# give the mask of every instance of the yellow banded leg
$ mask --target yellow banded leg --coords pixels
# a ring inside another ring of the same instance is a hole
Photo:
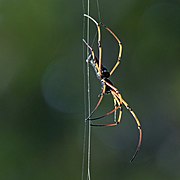
[[[120,40],[115,34],[112,30],[102,23],[100,23],[111,35],[115,38],[118,43],[119,47],[119,52],[117,61],[115,65],[111,71],[110,72],[110,76],[111,76],[117,67],[120,63],[122,55],[122,44]]]
[[[122,101],[125,106],[130,112],[134,118],[137,125],[137,127],[139,131],[139,139],[137,147],[135,152],[131,160],[131,163],[135,158],[140,149],[142,142],[142,131],[140,122],[132,109],[131,107],[130,109],[130,107],[125,100],[122,100]]]
[[[98,102],[94,109],[90,114],[87,119],[86,117],[86,120],[89,120],[91,116],[92,116],[99,106],[103,99],[106,89],[106,85],[104,84],[103,90],[101,94],[100,95],[99,101]]]

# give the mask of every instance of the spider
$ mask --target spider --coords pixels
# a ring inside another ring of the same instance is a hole
[[[105,124],[97,124],[91,123],[91,126],[97,126],[104,127],[102,126],[108,127],[112,127],[117,125],[120,123],[122,114],[122,108],[124,105],[126,109],[130,112],[134,119],[137,125],[137,128],[139,132],[139,138],[136,150],[131,160],[130,161],[132,162],[136,156],[140,148],[142,141],[142,131],[140,122],[132,109],[124,99],[118,90],[113,84],[111,80],[109,79],[112,75],[120,63],[122,54],[122,44],[118,37],[116,36],[112,30],[102,23],[99,23],[94,19],[90,16],[84,13],[84,17],[88,18],[95,24],[97,28],[98,40],[98,48],[99,54],[98,52],[98,57],[96,56],[94,51],[92,47],[83,39],[83,41],[90,51],[90,53],[86,60],[87,63],[90,63],[94,70],[98,79],[101,83],[102,91],[100,95],[99,100],[96,105],[94,109],[87,118],[86,120],[91,120],[91,121],[95,120],[100,119],[114,113],[115,117],[113,123]],[[116,64],[115,65],[112,69],[111,71],[108,71],[106,67],[102,65],[102,55],[101,36],[101,27],[105,28],[115,39],[117,42],[119,46],[119,52]],[[98,108],[102,101],[105,94],[111,94],[113,98],[114,104],[114,109],[104,115],[99,117],[91,118],[94,113]],[[119,111],[118,117],[116,120],[116,113],[118,109]]]

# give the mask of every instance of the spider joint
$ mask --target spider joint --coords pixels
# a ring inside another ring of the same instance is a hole
[[[90,53],[86,60],[87,63],[89,63],[91,59],[92,55]]]
[[[129,111],[133,111],[131,107],[127,106],[127,108]]]
[[[99,97],[104,96],[104,93],[101,93],[97,96]]]

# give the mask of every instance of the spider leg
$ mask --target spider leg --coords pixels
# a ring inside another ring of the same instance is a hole
[[[119,52],[117,61],[115,65],[111,71],[110,72],[110,76],[111,76],[117,67],[120,63],[122,55],[122,42],[120,40],[115,34],[112,30],[102,23],[99,24],[104,27],[116,40],[118,42],[119,48]]]
[[[90,16],[86,14],[83,15],[88,18],[95,23],[96,27],[97,27],[98,35],[98,43],[99,55],[99,59],[98,57],[99,61],[98,71],[99,73],[101,77],[102,71],[102,53],[101,38],[101,32],[99,23],[94,19]]]
[[[94,51],[90,45],[83,39],[83,41],[88,48],[90,49],[93,60],[95,59],[95,55]],[[88,61],[91,59],[88,57],[87,60]]]
[[[142,131],[140,122],[137,117],[133,110],[132,111],[132,107],[131,109],[130,107],[124,99],[122,99],[122,103],[125,105],[126,109],[130,111],[130,112],[134,118],[137,125],[137,127],[139,131],[139,139],[137,147],[135,152],[131,160],[129,161],[132,162],[135,158],[140,149],[142,142]]]
[[[132,109],[122,97],[120,93],[118,92],[114,92],[114,94],[118,99],[118,96],[120,100],[121,98],[122,103],[131,114],[135,120],[135,121],[137,125],[137,127],[139,131],[139,139],[137,147],[135,152],[133,156],[130,161],[131,163],[135,158],[140,149],[142,142],[142,131],[140,122],[137,117],[133,110]]]
[[[100,95],[99,101],[98,102],[94,109],[86,119],[86,120],[90,120],[90,118],[94,113],[97,109],[102,101],[103,98],[106,90],[106,86],[105,83],[101,94]]]
[[[114,122],[118,121],[117,120],[117,111],[115,111],[114,114]],[[118,105],[118,104],[115,98],[114,99],[114,107],[117,107]]]
[[[90,119],[91,121],[100,119],[105,117],[113,113],[116,113],[117,110],[120,109],[119,114],[118,120],[115,119],[117,118],[113,119],[116,121],[114,123],[104,124],[91,124],[91,126],[107,127],[110,127],[118,125],[120,122],[122,114],[122,102],[120,102],[120,100],[111,92],[112,95],[114,100],[114,106],[115,108],[111,111],[102,116]]]
[[[115,107],[119,106],[120,112],[119,110],[119,115],[117,122],[116,120],[116,111],[114,114],[114,121],[119,123],[120,123],[121,118],[122,114],[122,104],[121,97],[119,98],[120,97],[116,97],[116,93],[113,91],[111,91],[112,94],[114,98],[114,105]]]
[[[98,72],[99,72],[99,67],[97,62],[98,62],[95,55],[93,48],[83,39],[83,41],[85,44],[89,49],[91,53],[88,57],[87,56],[86,62],[89,63],[91,59],[91,54],[92,56],[92,57],[95,62],[95,66]]]

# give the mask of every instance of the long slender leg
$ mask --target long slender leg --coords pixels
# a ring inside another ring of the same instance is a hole
[[[112,94],[114,98],[116,103],[118,103],[114,106],[117,106],[118,105],[120,110],[119,113],[119,117],[117,121],[115,121],[119,124],[121,120],[122,112],[122,99],[121,101],[122,97],[120,96],[117,97],[115,92],[113,91],[111,91]]]
[[[132,109],[131,107],[130,109],[130,107],[124,99],[122,99],[122,101],[125,106],[130,112],[134,118],[138,128],[139,132],[139,139],[137,147],[135,152],[131,160],[130,159],[131,163],[135,158],[140,149],[142,142],[142,131],[140,122]]]
[[[120,108],[119,106],[116,106],[114,109],[107,113],[101,116],[100,116],[93,118],[92,118],[87,119],[93,121],[96,120],[101,119],[112,114]]]
[[[102,53],[101,38],[101,32],[99,23],[97,23],[95,19],[94,19],[90,16],[86,14],[83,15],[88,18],[94,22],[97,28],[98,34],[98,43],[99,55],[99,59],[98,57],[99,61],[99,66],[98,71],[101,77],[102,71]]]
[[[122,55],[122,44],[120,40],[114,33],[112,30],[102,23],[99,24],[101,25],[115,38],[118,43],[119,47],[119,52],[117,61],[115,65],[111,71],[110,70],[110,75],[112,75],[115,70],[120,63]]]
[[[93,60],[95,59],[95,55],[94,51],[90,45],[83,39],[83,41],[88,48],[90,49]]]
[[[118,120],[113,123],[105,124],[90,124],[93,126],[97,126],[104,127],[102,126],[110,127],[118,125],[120,122],[122,114],[122,103],[120,103],[120,101],[112,92],[112,95],[114,99],[115,104],[115,108],[111,111],[102,116],[95,118],[89,120],[95,120],[103,118],[113,113],[114,113],[119,109],[120,109],[119,114]]]
[[[117,122],[117,111],[115,111],[114,114],[114,122]],[[114,97],[114,107],[117,107],[118,105],[116,99]]]
[[[106,86],[105,83],[101,94],[100,95],[99,101],[98,102],[94,109],[87,118],[86,120],[90,120],[90,118],[94,113],[97,109],[102,101],[103,98],[106,90]]]
[[[95,64],[97,71],[99,68],[99,66],[97,62],[93,48],[83,39],[83,41],[88,48],[89,48],[93,59],[96,63]],[[88,64],[90,62],[91,56],[88,56],[87,60],[86,60]]]

